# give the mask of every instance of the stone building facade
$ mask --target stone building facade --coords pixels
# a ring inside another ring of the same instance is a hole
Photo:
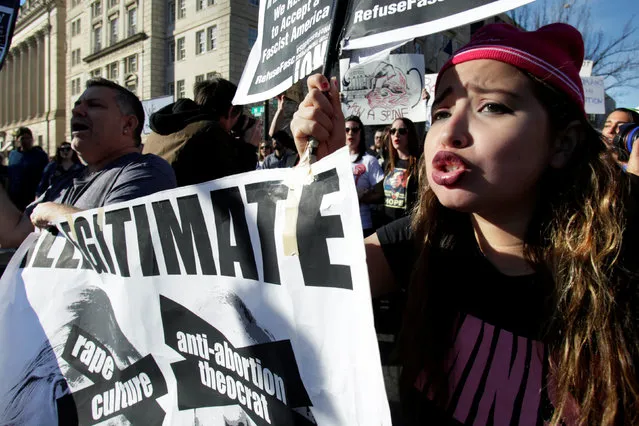
[[[66,84],[65,47],[65,30],[66,12],[63,0],[26,0],[20,9],[11,46],[0,74],[0,149],[7,151],[13,147],[13,133],[19,126],[27,126],[33,131],[35,145],[40,146],[51,155],[55,153],[56,146],[63,141],[68,127],[65,115],[66,103],[65,88]]]

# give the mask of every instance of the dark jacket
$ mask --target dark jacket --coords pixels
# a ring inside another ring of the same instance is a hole
[[[256,150],[254,146],[234,139],[221,127],[218,121],[190,99],[182,99],[157,111],[150,118],[150,126],[153,131],[146,139],[143,152],[159,155],[171,164],[175,172],[178,186],[196,184],[255,169],[256,157]]]

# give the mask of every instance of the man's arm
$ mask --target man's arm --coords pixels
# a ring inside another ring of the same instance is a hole
[[[67,205],[50,202],[44,202],[36,205],[30,217],[32,225],[37,227],[44,228],[53,224],[55,220],[63,216],[74,214],[83,210]]]
[[[278,130],[281,126],[281,122],[283,117],[283,112],[286,98],[284,94],[277,95],[278,107],[273,117],[271,125],[269,131],[269,136],[272,137]]]
[[[4,189],[0,185],[0,248],[17,248],[28,235],[32,232],[34,228],[27,216],[23,215],[17,207],[12,203]]]

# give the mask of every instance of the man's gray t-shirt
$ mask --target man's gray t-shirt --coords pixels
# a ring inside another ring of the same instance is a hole
[[[152,194],[163,190],[175,188],[177,184],[174,172],[170,164],[160,157],[152,154],[144,155],[136,152],[124,155],[97,172],[91,173],[86,169],[50,186],[38,199],[27,207],[26,213],[30,214],[38,203],[49,201],[73,206],[79,209],[91,209],[129,200]]]

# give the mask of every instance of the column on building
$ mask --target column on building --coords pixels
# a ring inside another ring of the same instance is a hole
[[[9,83],[11,64],[11,55],[7,54],[5,58],[5,63],[2,71],[0,71],[0,91],[3,95],[0,98],[0,117],[1,127],[7,127],[9,123],[9,88],[10,87]]]
[[[30,54],[30,47],[28,41],[23,43],[22,44],[22,58],[21,69],[22,83],[20,88],[21,96],[21,112],[22,120],[29,120],[29,99],[30,95],[29,90],[29,85],[31,73]]]
[[[11,122],[15,123],[19,120],[17,112],[17,98],[18,74],[19,49],[15,48],[13,52],[12,70],[10,94],[10,108]]]
[[[38,71],[37,76],[36,92],[37,96],[37,116],[42,117],[45,113],[45,84],[44,86],[45,78],[45,51],[44,32],[40,31],[36,35],[37,58],[37,62],[36,66]]]
[[[16,47],[16,65],[14,68],[16,74],[15,79],[14,96],[15,120],[16,122],[20,122],[24,120],[22,112],[23,96],[22,92],[24,89],[23,80],[24,82],[24,56],[23,45],[21,44]]]
[[[37,62],[37,53],[36,38],[35,36],[28,39],[28,67],[29,71],[27,103],[28,115],[29,118],[33,118],[37,116],[37,98],[36,85],[38,70],[36,66]]]

